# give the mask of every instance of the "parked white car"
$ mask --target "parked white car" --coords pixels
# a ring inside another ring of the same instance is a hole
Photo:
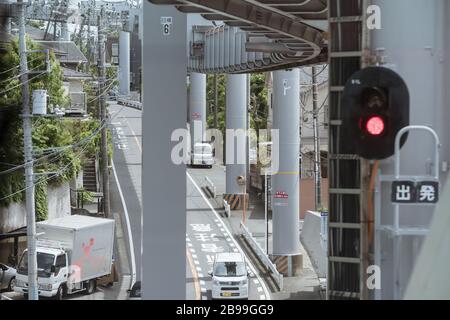
[[[248,292],[249,286],[248,279],[248,275],[245,258],[241,253],[234,253],[230,252],[228,253],[218,253],[215,258],[213,266],[213,270],[209,273],[212,278],[212,299],[248,299]]]
[[[13,291],[14,289],[16,274],[16,269],[5,264],[1,263],[0,264],[0,290],[2,290]]]

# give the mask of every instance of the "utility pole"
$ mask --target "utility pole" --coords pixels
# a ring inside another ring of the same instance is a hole
[[[312,65],[312,75],[313,107],[313,120],[314,142],[314,169],[315,191],[315,210],[317,211],[321,205],[321,168],[320,145],[320,135],[318,119],[319,114],[318,107],[318,93],[316,71],[316,67]]]
[[[98,71],[99,93],[100,122],[102,127],[101,134],[101,154],[103,185],[103,199],[104,205],[103,205],[105,217],[110,217],[110,199],[109,176],[108,146],[107,135],[107,116],[105,96],[105,43],[103,25],[104,8],[102,6],[98,19]]]
[[[28,261],[28,294],[29,300],[38,300],[37,275],[36,235],[35,215],[34,180],[32,150],[32,128],[30,107],[29,103],[30,95],[30,91],[28,81],[28,69],[25,21],[25,4],[22,0],[18,0],[19,8],[19,40],[20,62],[20,66],[22,89],[23,117],[24,145],[25,178],[26,192],[27,229],[27,241],[28,251],[27,255]]]

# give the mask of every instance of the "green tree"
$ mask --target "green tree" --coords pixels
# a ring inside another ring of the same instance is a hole
[[[257,73],[251,75],[251,85],[250,126],[258,132],[261,129],[267,128],[268,104],[268,92],[265,85],[266,79],[266,73]],[[217,111],[218,127],[217,129],[221,130],[223,135],[225,136],[225,122],[226,114],[225,110],[226,106],[226,76],[222,74],[217,76],[218,96],[218,106]],[[214,126],[214,86],[214,75],[208,75],[207,80],[207,100],[208,112],[207,121],[208,127],[213,128]]]
[[[98,150],[99,138],[97,121],[86,121],[37,117],[33,121],[33,150],[35,158],[44,159],[35,164],[35,172],[40,173],[57,172],[59,175],[39,175],[39,182],[36,186],[36,216],[37,220],[47,219],[47,205],[46,186],[68,180],[74,177],[80,169],[83,157],[95,154]],[[6,52],[0,55],[0,82],[2,86],[0,97],[0,111],[5,111],[8,121],[4,121],[0,129],[0,172],[9,169],[13,165],[23,164],[23,134],[21,117],[22,109],[22,98],[20,78],[20,69],[15,67],[19,65],[19,58],[18,39],[14,40],[6,46]],[[36,89],[46,89],[49,97],[49,103],[54,105],[67,106],[69,101],[64,92],[62,70],[53,53],[50,53],[50,73],[29,74],[30,92]],[[0,175],[0,205],[5,206],[13,202],[21,202],[24,198],[24,192],[16,192],[24,189],[24,174],[23,169]],[[42,52],[30,52],[28,56],[28,66],[30,71],[46,70],[46,55]],[[27,38],[27,51],[41,50],[39,46],[31,40]],[[75,143],[78,147],[66,147]],[[42,158],[46,154],[47,158]]]

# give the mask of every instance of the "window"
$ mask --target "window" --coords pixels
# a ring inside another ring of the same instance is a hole
[[[55,266],[55,273],[56,275],[60,272],[61,268],[67,267],[66,266],[66,257],[63,253],[63,255],[59,255],[56,259]]]
[[[58,267],[65,267],[66,265],[66,256],[64,255],[59,255],[56,260],[55,266]]]

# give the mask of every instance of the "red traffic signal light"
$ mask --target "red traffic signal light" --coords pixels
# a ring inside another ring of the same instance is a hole
[[[368,133],[374,136],[378,136],[382,134],[385,130],[385,123],[383,119],[379,116],[372,116],[366,123],[366,129]]]
[[[396,135],[403,128],[409,125],[409,93],[406,84],[400,76],[392,70],[382,67],[368,67],[357,72],[351,76],[345,87],[341,103],[342,121],[342,141],[346,141],[343,152],[350,154],[355,154],[366,159],[384,159],[393,155]],[[401,146],[407,140],[406,133],[401,140]]]

